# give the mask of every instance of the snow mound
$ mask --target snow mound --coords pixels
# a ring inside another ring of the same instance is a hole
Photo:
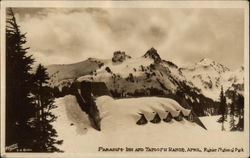
[[[136,123],[138,119],[139,121],[140,115],[138,114],[142,113],[144,114],[148,121],[152,120],[155,114],[156,111],[162,119],[164,119],[167,115],[169,111],[174,117],[179,115],[179,114],[181,110],[184,115],[184,116],[188,116],[190,112],[190,110],[186,109],[181,106],[175,101],[171,99],[167,98],[155,97],[147,97],[135,98],[119,99],[115,100],[108,96],[101,96],[96,99],[96,103],[100,113],[100,117],[102,118],[101,125],[102,132],[104,130],[112,130],[115,128],[120,129],[124,129],[130,127],[137,127]],[[182,122],[187,124],[190,122]]]

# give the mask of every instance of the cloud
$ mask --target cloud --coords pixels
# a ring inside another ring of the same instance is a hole
[[[17,18],[23,32],[27,32],[27,36],[28,44],[31,48],[31,52],[38,62],[42,62],[44,65],[59,63],[70,63],[84,60],[89,57],[106,58],[111,58],[114,51],[121,50],[134,57],[142,56],[152,46],[156,48],[162,58],[176,62],[179,66],[190,64],[198,61],[204,57],[211,58],[230,67],[235,68],[242,64],[244,51],[244,13],[242,9],[178,9],[131,8],[79,8],[75,9],[63,8],[19,8],[15,10]]]

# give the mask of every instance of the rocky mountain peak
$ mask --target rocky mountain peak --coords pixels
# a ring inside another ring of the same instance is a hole
[[[219,73],[224,73],[222,72],[230,71],[230,69],[223,65],[215,61],[208,58],[205,58],[201,59],[197,64],[196,62],[196,66],[209,67],[210,67],[214,69]]]
[[[143,57],[148,58],[152,58],[153,59],[155,63],[160,63],[161,62],[161,58],[157,52],[157,50],[152,47],[152,48],[147,51],[144,55]]]
[[[115,51],[113,55],[112,61],[115,62],[122,62],[126,60],[126,59],[130,59],[132,57],[128,55],[126,55],[124,51]]]

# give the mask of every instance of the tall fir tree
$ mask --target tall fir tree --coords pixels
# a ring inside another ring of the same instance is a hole
[[[240,94],[238,94],[238,98],[237,102],[239,114],[239,121],[237,125],[238,130],[239,130],[243,131],[244,129],[244,96]]]
[[[52,88],[45,86],[49,78],[45,68],[41,65],[38,66],[35,74],[31,73],[34,60],[31,55],[28,55],[27,48],[24,47],[26,40],[25,34],[22,34],[17,23],[13,12],[11,8],[7,9],[6,28],[6,129],[6,151],[21,151],[44,152],[56,152],[61,151],[54,145],[63,143],[56,139],[57,133],[51,124],[57,118],[51,113],[51,109],[55,108],[53,95],[52,92]],[[13,150],[9,150],[8,146],[12,145],[16,144],[18,147]]]
[[[234,115],[235,117],[235,111],[236,97],[236,93],[237,92],[233,91],[232,95],[232,99],[231,97],[232,101],[230,105],[230,114],[229,112],[230,116],[230,128],[231,130],[235,130],[235,120]]]
[[[220,106],[219,110],[221,115],[221,120],[222,126],[221,130],[224,131],[225,129],[224,125],[226,114],[226,97],[224,95],[223,87],[221,87],[220,100]]]
[[[18,150],[29,149],[31,148],[33,138],[31,138],[29,134],[33,132],[33,128],[28,124],[34,116],[34,107],[32,95],[30,94],[32,85],[33,87],[32,75],[30,72],[34,60],[31,55],[28,55],[27,52],[28,48],[25,47],[26,39],[25,34],[22,34],[17,23],[13,12],[11,8],[7,8],[6,27],[6,146],[14,144],[17,144]]]
[[[35,75],[35,83],[36,85],[34,90],[34,94],[36,97],[36,106],[37,110],[36,119],[36,130],[37,128],[36,135],[37,133],[36,139],[34,145],[34,151],[47,152],[60,152],[60,150],[54,145],[57,145],[62,144],[62,140],[58,140],[56,139],[57,135],[56,131],[51,124],[53,122],[56,120],[56,116],[54,116],[51,112],[52,109],[57,107],[54,104],[54,102],[53,89],[45,85],[48,81],[49,77],[45,67],[40,64],[39,64],[37,68],[34,77]]]

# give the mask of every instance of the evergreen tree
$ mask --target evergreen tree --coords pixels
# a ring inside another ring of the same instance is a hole
[[[235,124],[235,118],[234,120],[235,112],[235,106],[236,94],[235,93],[237,92],[233,91],[232,96],[231,100],[232,98],[232,103],[230,105],[230,129],[233,130],[234,130]]]
[[[53,95],[52,93],[52,89],[44,85],[49,78],[45,68],[41,65],[38,66],[35,74],[31,74],[32,65],[34,61],[31,55],[29,57],[27,50],[30,48],[25,48],[26,39],[25,34],[22,34],[17,23],[13,12],[11,8],[7,9],[6,28],[6,133],[6,145],[7,147],[16,143],[17,147],[14,151],[30,151],[49,152],[60,151],[55,146],[56,144],[60,144],[63,142],[56,140],[57,133],[51,124],[57,118],[51,113],[51,109],[55,108]]]
[[[30,72],[32,63],[34,62],[32,56],[27,55],[27,50],[30,48],[25,48],[24,45],[26,43],[26,39],[25,34],[22,34],[17,23],[13,12],[11,8],[7,8],[6,29],[6,145],[17,144],[19,150],[30,149],[32,142],[33,138],[30,137],[29,133],[33,133],[33,129],[29,123],[34,116],[34,108],[32,95],[30,93],[32,85],[33,87],[32,75]]]
[[[225,130],[224,125],[225,119],[226,115],[225,117],[226,113],[226,97],[224,96],[223,87],[221,87],[220,100],[220,110],[219,108],[221,116],[222,127],[222,131],[224,131]]]
[[[238,94],[238,98],[237,102],[239,114],[239,124],[238,122],[237,126],[239,130],[244,130],[244,96],[240,94]]]
[[[57,134],[56,130],[55,130],[51,124],[53,122],[56,120],[56,116],[54,116],[51,112],[52,109],[57,107],[54,104],[54,100],[53,89],[45,85],[48,81],[49,77],[45,67],[40,64],[39,64],[37,68],[34,77],[35,75],[35,81],[36,87],[35,85],[34,93],[36,97],[37,104],[36,109],[37,107],[36,132],[36,137],[34,145],[34,151],[47,152],[57,152],[61,151],[54,145],[58,144],[62,144],[62,140],[56,140]]]

